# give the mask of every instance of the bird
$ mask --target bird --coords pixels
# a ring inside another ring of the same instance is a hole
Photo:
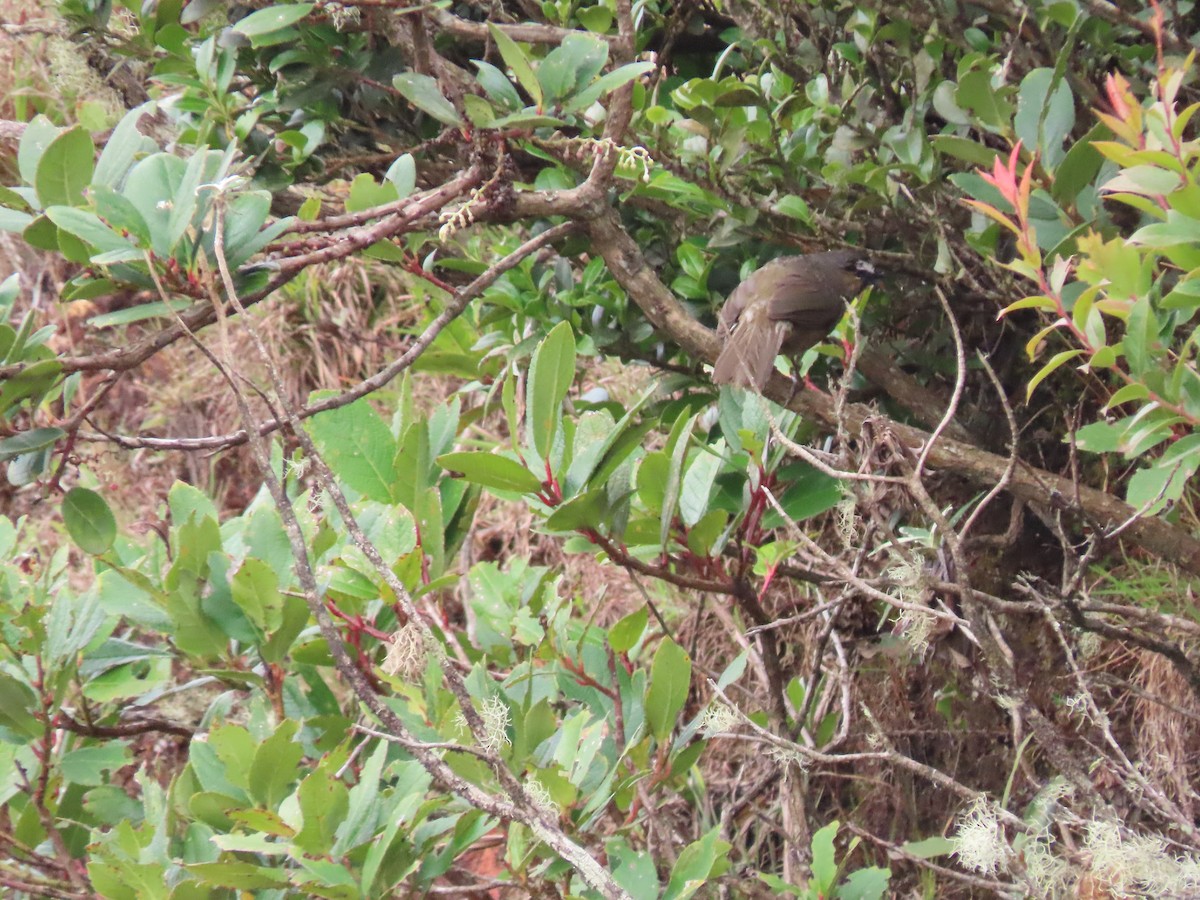
[[[774,370],[774,358],[782,352],[794,358],[823,339],[843,315],[846,303],[881,277],[862,250],[847,249],[776,258],[754,271],[730,294],[719,314],[718,332],[723,346],[713,369],[712,382],[762,391]]]

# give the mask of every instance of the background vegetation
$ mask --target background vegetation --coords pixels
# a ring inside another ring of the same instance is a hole
[[[12,274],[0,287],[0,457],[7,472],[0,537],[0,886],[15,897],[739,897],[1196,896],[1200,891],[1197,468],[1200,464],[1200,152],[1192,0],[971,2],[574,0],[263,2],[61,0],[38,8],[5,1],[0,73],[0,240]],[[763,397],[710,385],[716,308],[740,278],[774,255],[861,246],[891,275],[856,302],[833,337],[802,361],[816,391],[778,374]]]

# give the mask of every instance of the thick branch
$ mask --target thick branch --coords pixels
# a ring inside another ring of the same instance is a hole
[[[485,43],[491,40],[489,26],[500,29],[513,40],[521,42],[558,45],[569,35],[580,33],[574,29],[536,23],[505,24],[477,22],[464,19],[445,10],[437,8],[427,9],[428,18],[442,31],[460,38]],[[591,34],[599,39],[614,42],[619,39],[614,36]]]

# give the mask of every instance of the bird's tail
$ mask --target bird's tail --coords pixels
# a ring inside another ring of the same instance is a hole
[[[729,384],[761,392],[774,370],[774,361],[780,350],[788,323],[766,319],[760,320],[753,315],[744,317],[727,337],[715,364],[712,379],[715,384]]]

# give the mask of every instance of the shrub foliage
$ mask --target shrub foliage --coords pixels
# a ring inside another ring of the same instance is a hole
[[[1194,896],[1200,888],[1195,580],[1200,568],[1195,472],[1200,465],[1200,149],[1191,3],[1097,3],[659,2],[108,2],[59,0],[50,18],[4,26],[22,42],[0,133],[0,230],[26,263],[0,286],[0,448],[12,511],[0,523],[0,882],[13,897],[565,896],[678,900],[692,896]],[[716,309],[741,278],[775,255],[862,246],[890,277],[853,302],[835,333],[757,395],[709,383]],[[176,392],[221,394],[237,413],[233,431],[183,415],[157,381],[186,351],[207,371]],[[148,465],[220,454],[227,474],[178,480],[140,508],[124,498]],[[341,365],[305,367],[300,335],[331,334]],[[132,383],[151,401],[143,417],[118,400]],[[234,479],[250,482],[240,503],[219,492]]]

